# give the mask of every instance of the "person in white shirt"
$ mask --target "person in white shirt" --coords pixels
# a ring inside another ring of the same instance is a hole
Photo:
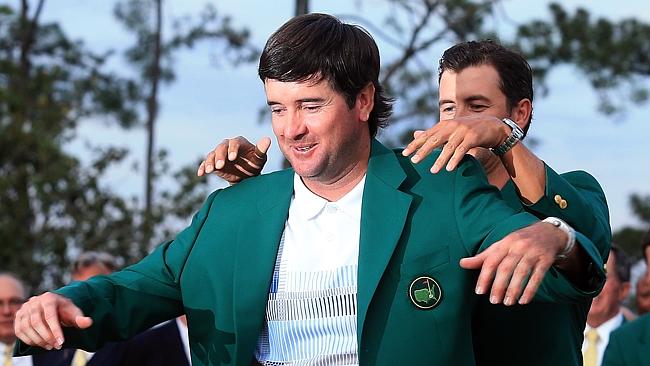
[[[5,366],[32,366],[32,360],[31,356],[17,357],[12,357],[16,337],[14,331],[14,323],[15,315],[17,311],[23,303],[26,297],[26,292],[21,280],[11,273],[5,272],[0,272],[0,365]]]
[[[601,366],[604,352],[609,341],[610,333],[626,321],[621,310],[623,302],[628,296],[630,288],[630,261],[623,251],[617,245],[612,245],[607,263],[607,278],[601,293],[594,299],[588,315],[584,341],[582,349],[584,358],[584,366]]]

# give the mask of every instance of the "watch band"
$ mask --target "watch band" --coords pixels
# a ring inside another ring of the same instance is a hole
[[[576,239],[575,230],[564,221],[556,217],[548,217],[541,221],[543,222],[550,223],[566,233],[568,237],[567,242],[564,249],[556,255],[556,262],[567,258],[568,254],[572,251],[576,243]]]
[[[523,138],[524,134],[523,130],[518,126],[515,122],[508,118],[503,118],[502,121],[511,128],[511,133],[502,144],[495,148],[489,148],[493,153],[498,156],[502,156],[514,146]]]

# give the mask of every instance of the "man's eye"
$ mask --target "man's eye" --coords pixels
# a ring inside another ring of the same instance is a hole
[[[278,114],[282,112],[284,110],[281,108],[271,108],[271,113],[274,114]]]
[[[455,109],[455,107],[453,106],[447,106],[440,109],[441,113],[450,113],[454,111]]]
[[[485,105],[481,105],[475,104],[477,105],[472,105],[470,106],[472,110],[486,110],[484,109],[489,108]]]
[[[309,112],[315,112],[320,110],[321,108],[321,106],[319,105],[304,105],[303,108]]]

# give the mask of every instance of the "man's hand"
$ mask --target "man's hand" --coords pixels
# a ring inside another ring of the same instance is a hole
[[[197,172],[198,177],[214,172],[218,176],[225,180],[231,185],[237,183],[246,178],[259,175],[267,160],[266,154],[272,141],[267,137],[262,138],[255,146],[242,136],[237,137],[223,140],[215,149],[208,154],[205,159],[200,165]]]
[[[425,131],[415,131],[413,141],[407,145],[401,154],[408,156],[415,153],[411,159],[415,164],[427,156],[435,149],[444,145],[441,153],[431,168],[431,173],[438,173],[445,164],[448,171],[454,170],[467,152],[471,149],[477,147],[490,148],[499,146],[510,135],[509,127],[496,117],[475,115],[440,121],[431,128]]]
[[[63,296],[48,292],[39,296],[33,297],[20,308],[16,314],[14,325],[15,334],[21,340],[28,345],[37,346],[50,350],[53,348],[60,349],[64,341],[63,332],[61,326],[83,329],[90,327],[92,324],[92,318],[85,316],[79,308],[71,301]]]
[[[514,232],[505,237],[474,257],[464,258],[460,261],[461,267],[467,269],[480,269],[480,274],[477,281],[476,294],[485,294],[491,286],[490,302],[494,304],[503,303],[508,306],[516,303],[527,304],[532,300],[548,269],[554,264],[557,255],[565,248],[568,238],[566,233],[549,223],[540,222]]]

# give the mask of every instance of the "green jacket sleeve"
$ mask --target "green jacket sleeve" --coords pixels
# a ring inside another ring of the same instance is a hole
[[[488,184],[483,171],[479,164],[474,159],[466,158],[467,162],[458,166],[457,179],[455,186],[456,212],[459,231],[468,251],[472,255],[484,250],[492,244],[500,240],[512,232],[538,221],[536,217],[522,209],[518,212],[505,202],[496,188]],[[537,293],[535,300],[554,302],[573,302],[579,299],[590,298],[594,296],[594,290],[587,291],[576,288],[563,276],[552,269],[544,279]],[[600,260],[600,255],[594,251],[596,258]],[[487,232],[488,236],[481,236]],[[579,238],[584,239],[584,235]]]
[[[546,164],[546,189],[545,194],[539,201],[532,205],[525,205],[524,208],[542,218],[552,216],[560,218],[565,221],[576,230],[577,245],[581,246],[590,259],[588,266],[589,286],[585,290],[595,296],[603,286],[606,277],[604,267],[611,243],[611,229],[609,223],[608,207],[603,190],[594,177],[583,171],[571,172],[559,175]]]
[[[577,171],[559,174],[545,164],[546,176],[546,189],[545,194],[537,203],[524,207],[529,211],[541,217],[547,217],[552,216],[560,218],[590,239],[604,261],[608,257],[611,241],[611,228],[609,224],[609,212],[604,192],[595,178],[584,171]],[[557,202],[566,202],[566,205]]]
[[[72,300],[85,314],[93,319],[93,324],[88,330],[80,330],[72,328],[64,328],[65,339],[64,348],[80,348],[86,350],[95,350],[107,342],[127,338],[163,321],[183,314],[183,308],[179,281],[186,261],[209,213],[214,200],[219,191],[215,191],[208,198],[198,213],[194,216],[191,225],[178,234],[174,240],[163,243],[138,263],[107,276],[98,276],[82,282],[76,282],[54,291]],[[18,354],[23,355],[37,352],[41,349],[27,346],[19,341],[16,349]]]

